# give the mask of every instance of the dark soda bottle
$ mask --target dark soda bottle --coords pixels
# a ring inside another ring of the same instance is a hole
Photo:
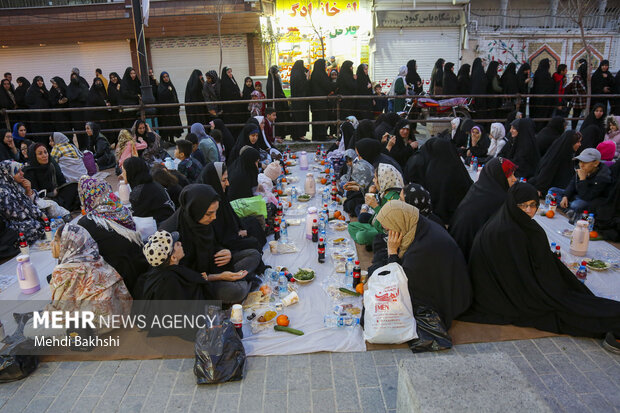
[[[353,269],[353,283],[352,287],[355,289],[356,286],[360,283],[361,279],[361,272],[360,261],[356,259],[355,264],[355,265]]]
[[[319,233],[317,219],[313,219],[312,230],[312,242],[318,242],[318,231]]]
[[[28,243],[23,233],[20,232],[19,235],[18,242],[21,254],[28,254],[29,252],[29,248]]]
[[[322,238],[319,239],[318,248],[318,262],[320,263],[324,263],[325,261],[325,246],[324,239]]]
[[[280,228],[278,224],[276,224],[274,228],[274,240],[278,241],[280,238]]]
[[[562,255],[561,254],[561,249],[559,245],[557,245],[555,250],[554,255],[559,259],[561,259]]]
[[[283,207],[281,202],[279,202],[278,205],[277,210],[277,214],[278,216],[282,216],[283,214]]]

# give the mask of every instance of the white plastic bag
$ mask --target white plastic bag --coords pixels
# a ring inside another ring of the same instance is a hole
[[[368,282],[368,287],[364,294],[364,305],[365,309],[364,322],[364,339],[370,343],[385,344],[399,344],[417,338],[416,323],[413,313],[412,302],[409,294],[407,277],[400,265],[396,263],[391,263],[374,271]]]
[[[157,226],[156,222],[153,217],[139,217],[133,216],[133,219],[136,225],[136,230],[141,236],[143,242],[147,241],[149,236],[154,234],[157,230]]]
[[[36,201],[37,206],[41,209],[45,211],[48,217],[54,218],[59,217],[63,217],[71,213],[68,210],[60,206],[54,201],[38,197]]]

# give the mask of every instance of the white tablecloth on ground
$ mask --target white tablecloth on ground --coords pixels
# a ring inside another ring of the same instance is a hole
[[[573,230],[574,226],[570,224],[564,216],[557,214],[554,218],[550,219],[544,216],[538,215],[534,218],[545,231],[550,243],[554,242],[561,247],[562,258],[565,263],[580,262],[585,258],[596,259],[609,262],[613,265],[610,269],[603,271],[596,271],[588,269],[588,274],[585,284],[595,295],[620,301],[620,271],[618,265],[620,262],[620,251],[614,246],[604,241],[589,241],[588,251],[585,257],[577,257],[570,254],[570,239],[560,233],[565,229]]]
[[[305,239],[305,212],[308,207],[320,205],[320,193],[322,186],[317,184],[317,195],[307,203],[297,203],[303,211],[303,215],[292,216],[285,212],[285,219],[301,219],[301,225],[289,227],[288,241],[294,242],[298,249],[298,253],[273,255],[267,247],[262,258],[266,264],[273,266],[284,266],[294,274],[299,268],[312,268],[315,272],[316,279],[307,285],[297,284],[297,291],[300,298],[299,303],[284,308],[282,312],[290,318],[290,327],[304,331],[304,336],[296,336],[288,333],[269,330],[252,335],[249,321],[244,318],[244,346],[248,355],[274,355],[307,353],[323,351],[337,352],[366,351],[362,327],[324,328],[324,316],[332,311],[336,304],[327,294],[322,286],[328,277],[335,276],[334,266],[331,259],[329,246],[326,246],[326,261],[322,264],[318,263],[317,244]],[[292,175],[299,178],[299,182],[293,184],[302,194],[306,173],[313,172],[316,178],[319,172],[312,170],[312,162],[309,170],[301,171],[298,166],[289,168]],[[327,229],[327,238],[346,237],[353,246],[352,241],[347,231],[332,231]],[[362,298],[356,299],[360,307]],[[268,240],[274,240],[271,235]]]

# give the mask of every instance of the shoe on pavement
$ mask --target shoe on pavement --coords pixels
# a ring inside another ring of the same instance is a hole
[[[603,348],[610,352],[620,355],[620,337],[616,336],[613,332],[608,332],[603,342]]]

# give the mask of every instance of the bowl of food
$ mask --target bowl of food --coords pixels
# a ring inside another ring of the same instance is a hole
[[[308,268],[299,268],[299,270],[292,276],[294,277],[296,282],[300,284],[307,284],[311,282],[315,279],[315,273],[312,269]]]
[[[299,202],[307,202],[311,199],[311,195],[305,194],[301,194],[303,195],[299,195],[297,199],[298,199]]]
[[[331,229],[335,231],[343,231],[347,229],[349,225],[345,222],[340,220],[333,220],[329,221],[330,230]]]
[[[350,244],[349,243],[348,239],[344,237],[337,237],[339,238],[334,238],[329,240],[329,246],[333,248],[338,247],[346,247]]]
[[[254,309],[253,314],[255,315],[251,321],[251,328],[253,333],[255,334],[265,330],[272,329],[276,322],[277,313],[276,309],[272,306],[268,305],[264,305]]]
[[[607,262],[601,261],[603,260],[590,259],[586,259],[586,264],[589,270],[590,269],[596,271],[603,271],[607,270],[611,268],[611,264]]]

